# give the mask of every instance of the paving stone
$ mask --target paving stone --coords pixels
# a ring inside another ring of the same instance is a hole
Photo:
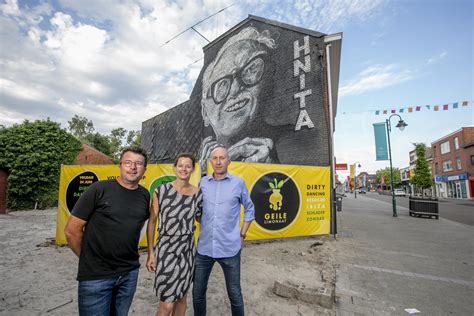
[[[332,308],[334,301],[334,292],[333,290],[323,286],[315,286],[313,283],[311,287],[307,287],[303,284],[298,284],[288,281],[275,281],[274,283],[273,292],[278,295],[283,297],[292,298],[308,303],[312,304],[316,304],[322,306],[326,308]]]

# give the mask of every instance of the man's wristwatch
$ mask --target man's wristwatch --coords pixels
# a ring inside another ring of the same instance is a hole
[[[240,233],[240,235],[244,240],[246,238],[246,234],[244,234]]]

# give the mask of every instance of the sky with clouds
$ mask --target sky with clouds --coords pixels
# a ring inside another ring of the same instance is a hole
[[[166,41],[192,25],[227,6],[233,2],[206,0],[161,1],[157,0],[115,1],[109,0],[62,0],[42,1],[0,0],[0,124],[8,126],[27,120],[51,118],[67,128],[67,121],[76,114],[92,120],[97,131],[105,133],[116,127],[137,130],[141,128],[141,122],[187,100],[202,66],[202,48],[208,42],[194,32],[188,31],[164,46]],[[374,110],[450,103],[474,99],[473,70],[473,2],[469,0],[357,0],[303,1],[244,0],[235,3],[229,8],[198,25],[196,29],[211,41],[251,14],[329,34],[343,32],[338,113],[336,120],[335,151],[338,162],[360,162],[362,170],[371,172],[389,165],[387,161],[376,162],[372,123],[384,121],[388,116],[376,116]],[[464,126],[474,125],[474,104],[467,107],[436,112],[430,111],[401,114],[409,126],[402,132],[395,130],[391,132],[394,166],[403,167],[408,165],[408,152],[415,142],[431,142]]]

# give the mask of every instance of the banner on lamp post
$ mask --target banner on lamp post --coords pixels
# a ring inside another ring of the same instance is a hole
[[[373,124],[374,128],[375,144],[376,150],[376,159],[377,161],[382,160],[388,160],[388,149],[387,142],[386,127],[385,123],[381,122],[383,123],[375,123]]]

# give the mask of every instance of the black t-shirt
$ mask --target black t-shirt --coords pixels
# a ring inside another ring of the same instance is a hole
[[[140,186],[134,190],[126,189],[115,180],[104,180],[92,184],[81,196],[75,205],[71,214],[83,220],[87,221],[82,242],[77,279],[78,281],[100,279],[116,276],[130,271],[140,266],[139,262],[138,245],[140,237],[140,232],[144,223],[149,218],[149,205],[150,197],[148,191]]]

